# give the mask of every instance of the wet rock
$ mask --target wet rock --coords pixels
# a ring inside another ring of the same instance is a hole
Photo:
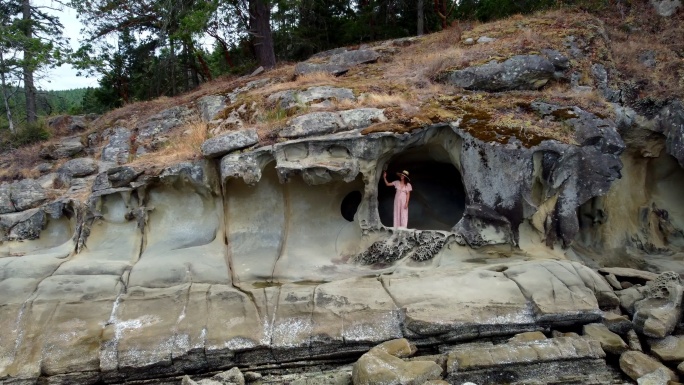
[[[620,369],[631,378],[635,381],[644,376],[657,370],[663,368],[668,374],[671,381],[678,381],[678,376],[659,361],[640,352],[634,351],[629,351],[622,354],[619,361]]]
[[[216,119],[217,115],[224,110],[226,106],[226,102],[227,98],[222,95],[209,95],[201,98],[197,100],[197,106],[199,111],[200,117],[204,122],[209,122]]]
[[[364,354],[354,365],[352,375],[353,385],[386,385],[395,384],[418,385],[422,384],[426,381],[441,378],[442,368],[432,361],[412,361],[406,362],[401,359],[387,353],[380,349],[371,349],[368,353]]]
[[[597,341],[562,337],[538,341],[509,343],[494,345],[490,343],[475,343],[461,345],[448,354],[447,369],[449,383],[461,384],[467,381],[478,384],[499,383],[528,383],[532,382],[553,383],[563,377],[567,380],[569,375],[575,375],[577,383],[603,383],[611,378],[606,372],[605,354]]]
[[[10,191],[11,201],[16,211],[22,211],[39,206],[48,199],[47,193],[43,187],[37,181],[30,179],[26,179],[13,183],[10,187]]]
[[[86,176],[91,175],[97,172],[98,168],[98,164],[94,159],[90,158],[76,158],[68,161],[61,166],[58,171],[70,177],[77,178]]]
[[[682,6],[681,0],[650,0],[650,2],[654,8],[657,14],[664,17],[669,17],[676,13],[678,9]]]
[[[69,158],[82,152],[85,148],[80,137],[76,136],[74,137],[69,137],[61,140],[54,144],[50,144],[42,148],[39,153],[39,156],[44,159],[54,160],[58,159]]]
[[[633,319],[634,326],[636,331],[652,338],[663,338],[672,333],[681,319],[682,308],[681,307],[684,290],[679,275],[674,272],[666,272],[661,274],[654,280],[649,282],[646,286],[644,292],[644,298],[634,304],[635,313]]]
[[[668,336],[664,338],[656,340],[649,340],[649,344],[651,349],[651,354],[653,355],[662,361],[674,361],[679,362],[684,361],[684,336]]]
[[[532,90],[540,88],[553,78],[555,69],[552,63],[546,58],[536,55],[517,55],[501,63],[491,62],[484,65],[448,72],[441,77],[444,82],[470,90],[480,90],[492,92],[515,90]]]
[[[103,135],[104,139],[108,139],[108,143],[103,146],[101,160],[107,162],[113,162],[119,164],[128,163],[130,154],[132,134],[131,130],[123,127],[116,127],[106,131]]]
[[[611,354],[619,355],[628,350],[628,346],[622,339],[620,336],[612,332],[604,325],[595,323],[595,324],[583,325],[583,334],[585,337],[599,341],[604,351]]]
[[[232,132],[211,138],[204,142],[201,146],[202,153],[205,157],[212,158],[220,157],[234,151],[248,147],[258,143],[259,139],[256,130],[251,129],[249,130],[245,130]]]

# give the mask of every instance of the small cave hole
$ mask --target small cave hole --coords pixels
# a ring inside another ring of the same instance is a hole
[[[409,204],[408,228],[422,230],[439,230],[450,231],[462,217],[465,209],[466,194],[460,173],[452,163],[446,151],[440,146],[432,146],[428,145],[409,150],[399,154],[388,162],[387,178],[390,183],[399,177],[395,174],[405,169],[409,172],[412,189]],[[381,221],[384,225],[389,227],[393,226],[394,199],[396,190],[391,186],[386,186],[380,175],[378,191],[378,210]]]
[[[352,191],[345,196],[342,201],[341,206],[341,213],[344,218],[349,222],[353,222],[355,215],[362,200],[362,193],[359,191]]]

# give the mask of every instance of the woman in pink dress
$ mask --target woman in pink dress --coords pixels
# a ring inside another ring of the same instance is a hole
[[[386,186],[394,186],[396,190],[394,205],[394,213],[393,226],[399,228],[406,228],[408,223],[408,207],[410,196],[410,192],[412,191],[412,187],[410,183],[409,175],[408,171],[405,170],[397,174],[401,180],[388,182],[387,177],[387,171],[383,172],[383,178]]]

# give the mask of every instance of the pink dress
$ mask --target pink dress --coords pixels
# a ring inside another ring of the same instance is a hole
[[[408,197],[410,191],[412,191],[412,187],[410,183],[406,183],[402,186],[400,181],[392,181],[392,185],[395,187],[396,191],[394,202],[394,213],[393,226],[399,228],[406,228],[408,221],[408,209],[406,205]]]

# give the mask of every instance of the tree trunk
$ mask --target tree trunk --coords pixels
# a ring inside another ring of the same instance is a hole
[[[234,65],[230,56],[229,48],[226,42],[217,34],[208,33],[222,46],[224,59],[229,67],[233,69]]]
[[[26,46],[24,49],[24,58],[23,69],[24,85],[26,104],[26,119],[28,124],[34,123],[37,121],[36,108],[36,93],[33,76],[33,67],[29,59],[31,55],[29,50]],[[33,38],[32,31],[32,25],[30,0],[22,0],[22,10],[24,26],[24,33],[28,46],[28,41]]]
[[[417,0],[417,35],[421,37],[424,33],[424,0]]]
[[[0,69],[3,69],[0,72],[0,87],[2,87],[2,94],[5,107],[10,133],[15,134],[16,132],[13,121],[11,110],[9,104],[9,96],[7,93],[7,88],[4,69],[5,65],[2,50],[0,50]]]
[[[273,39],[270,24],[270,10],[265,0],[249,0],[249,28],[256,57],[259,65],[266,69],[270,69],[275,67],[276,62],[273,43]]]
[[[169,40],[170,44],[170,58],[171,74],[170,78],[171,86],[171,96],[175,96],[176,94],[176,89],[175,68],[176,64],[175,47],[174,41],[171,37]]]

